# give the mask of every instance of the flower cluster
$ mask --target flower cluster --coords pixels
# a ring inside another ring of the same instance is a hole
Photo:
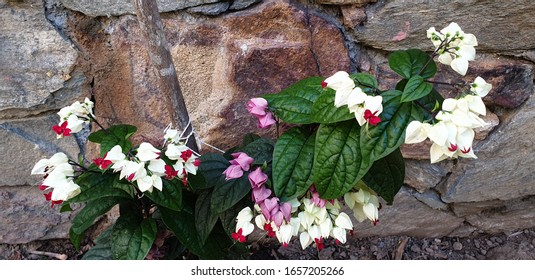
[[[472,34],[464,33],[457,23],[452,22],[446,27],[439,31],[436,31],[434,26],[427,30],[427,36],[433,43],[436,49],[435,51],[439,56],[438,61],[446,65],[450,65],[452,69],[461,75],[465,75],[467,71],[469,62],[475,59],[475,49],[474,47],[478,45],[476,37]]]
[[[54,154],[50,159],[41,159],[36,163],[31,172],[32,175],[43,175],[44,179],[40,185],[39,189],[45,191],[52,190],[44,195],[47,201],[51,201],[52,208],[55,204],[60,204],[64,201],[75,196],[80,193],[80,188],[73,180],[75,171],[73,167],[69,162],[68,157],[62,152]]]
[[[291,239],[298,236],[303,250],[313,243],[319,251],[323,248],[325,239],[332,237],[339,243],[346,243],[347,232],[353,230],[353,224],[350,217],[341,210],[343,204],[342,200],[322,200],[313,185],[304,197],[299,200],[295,199],[282,203],[279,198],[272,195],[272,191],[265,186],[269,176],[262,172],[263,168],[259,167],[249,174],[248,178],[252,188],[252,199],[255,203],[253,209],[246,207],[239,212],[236,219],[236,231],[232,234],[232,238],[240,242],[246,242],[246,236],[252,233],[255,225],[266,233],[267,237],[276,237],[283,246],[287,246]],[[360,189],[356,192],[350,192],[344,196],[345,203],[353,212],[356,219],[360,222],[368,217],[375,225],[378,221],[378,214],[379,202],[377,196],[363,189]]]
[[[251,165],[254,161],[254,159],[250,157],[245,153],[241,152],[237,152],[239,153],[232,153],[233,160],[230,160],[231,165],[222,173],[226,175],[226,180],[234,179],[239,178],[242,176],[244,171],[249,171]]]
[[[475,134],[474,129],[487,124],[478,115],[486,115],[486,109],[482,99],[493,87],[478,76],[471,85],[470,92],[457,99],[449,98],[444,100],[441,111],[438,112],[435,118],[437,122],[433,124],[414,121],[409,124],[406,131],[405,144],[418,143],[423,141],[428,138],[433,142],[430,151],[431,164],[447,158],[455,158],[459,157],[472,158],[477,158],[473,150],[472,145]]]
[[[71,105],[63,108],[57,113],[60,117],[60,121],[58,125],[53,126],[53,131],[57,134],[57,138],[61,138],[65,136],[69,136],[73,133],[76,133],[81,131],[83,127],[82,124],[88,124],[94,118],[93,111],[93,102],[86,98],[83,103],[77,101]]]
[[[101,158],[94,159],[94,162],[100,169],[105,170],[111,166],[112,172],[120,172],[120,178],[135,183],[141,192],[147,191],[152,192],[153,188],[162,191],[162,177],[168,180],[172,180],[175,178],[182,180],[183,184],[187,185],[188,174],[195,175],[200,164],[200,161],[197,155],[183,143],[176,143],[171,139],[164,152],[151,144],[146,142],[141,143],[137,149],[135,156],[126,156],[119,145],[115,146]],[[169,140],[169,136],[170,132],[166,131],[166,140]],[[168,158],[167,163],[162,157],[162,153]]]
[[[259,128],[268,128],[277,122],[274,118],[273,113],[268,110],[268,101],[263,98],[253,98],[249,100],[246,106],[248,111],[257,118]]]
[[[353,113],[360,126],[362,126],[366,123],[374,126],[378,124],[381,120],[379,116],[383,110],[382,101],[382,96],[374,96],[365,94],[360,87],[356,87],[354,82],[347,72],[340,71],[322,81],[322,88],[328,87],[336,91],[334,105],[338,108],[342,106],[347,105],[350,113]]]

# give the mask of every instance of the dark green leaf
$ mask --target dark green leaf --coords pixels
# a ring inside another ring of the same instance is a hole
[[[260,138],[262,138],[258,135],[253,133],[248,133],[243,137],[242,146],[243,147],[244,147],[256,140]]]
[[[347,106],[342,106],[338,108],[334,107],[335,92],[331,89],[327,89],[314,103],[312,109],[312,120],[316,123],[331,123],[343,121],[348,120],[354,118],[354,114],[350,113]]]
[[[388,59],[390,68],[395,72],[407,79],[408,79],[416,75],[419,75],[425,79],[431,78],[436,74],[437,68],[435,63],[429,55],[422,51],[417,49],[411,49],[409,50],[401,51],[397,51],[391,54]]]
[[[429,94],[433,88],[432,85],[424,81],[422,77],[417,75],[410,78],[407,83],[403,91],[401,99],[402,103],[411,101],[416,100],[425,96]]]
[[[85,206],[76,216],[73,220],[71,229],[77,234],[81,234],[88,228],[92,225],[95,219],[109,211],[112,207],[121,202],[126,200],[124,198],[114,197],[105,197],[100,199],[87,202]]]
[[[209,188],[215,186],[218,181],[222,178],[225,178],[225,175],[223,173],[230,164],[228,159],[227,159],[221,155],[217,154],[205,154],[200,157],[201,163],[199,167],[198,172],[204,176],[206,183],[206,187]]]
[[[314,182],[321,197],[325,199],[334,199],[341,196],[354,187],[357,182],[365,175],[371,164],[367,158],[362,157],[360,146],[360,128],[355,120],[332,124],[321,124],[317,132],[315,147],[315,155],[313,169]]]
[[[169,229],[173,231],[182,244],[183,244],[187,247],[189,251],[203,259],[220,259],[224,258],[228,251],[231,244],[225,234],[219,234],[215,232],[207,239],[203,246],[196,229],[194,213],[196,197],[186,197],[184,201],[184,206],[182,212],[176,212],[166,208],[161,208],[160,211],[163,222]],[[217,239],[213,237],[218,236]]]
[[[204,189],[209,188],[205,178],[202,173],[198,172],[194,175],[192,174],[188,174],[187,181],[188,186],[192,189],[195,190],[200,190]]]
[[[274,147],[273,141],[265,138],[260,138],[250,143],[245,147],[244,147],[242,151],[254,159],[253,164],[262,164],[267,161],[268,163],[272,161],[272,155]]]
[[[69,231],[69,237],[71,242],[77,251],[80,250],[80,245],[83,239],[84,235],[82,232],[82,234],[78,234],[73,231],[72,228]]]
[[[433,110],[438,103],[438,108],[441,108],[444,100],[444,98],[433,88],[429,94],[418,100],[416,101],[418,102],[428,110],[423,110],[424,114],[424,119],[425,119],[429,120],[433,118],[429,112],[433,111]]]
[[[390,154],[381,159],[375,161],[370,169],[363,179],[364,182],[390,205],[393,201],[395,196],[403,184],[405,175],[405,163],[402,155],[400,149],[396,149]]]
[[[236,218],[239,212],[246,207],[253,207],[253,203],[250,197],[246,196],[233,206],[226,211],[220,214],[220,218],[222,226],[225,232],[230,239],[232,234],[236,231]]]
[[[198,196],[195,206],[195,213],[196,227],[200,242],[203,246],[215,225],[218,219],[218,216],[213,214],[210,207],[211,203],[211,199],[212,191],[205,191]]]
[[[361,88],[366,92],[365,90],[366,88],[373,89],[377,89],[378,87],[378,83],[376,78],[372,75],[368,73],[362,72],[358,73],[352,74],[350,76],[353,80],[355,83],[355,85]]]
[[[162,191],[155,189],[151,192],[145,192],[146,196],[159,206],[164,207],[171,209],[175,211],[180,211],[182,204],[182,191],[183,185],[182,181],[177,178],[170,181],[163,179],[163,184]]]
[[[214,214],[218,214],[230,208],[234,205],[251,191],[251,186],[248,179],[248,172],[241,177],[236,179],[225,180],[223,177],[216,185],[213,190],[211,201],[211,210]]]
[[[107,173],[103,174],[97,173],[85,173],[76,180],[76,182],[81,188],[81,193],[67,201],[72,202],[84,202],[98,199],[106,197],[116,197],[128,199],[132,197],[132,186],[128,184],[122,183],[119,179],[117,174],[111,174]]]
[[[114,259],[125,260],[143,260],[148,253],[157,235],[157,228],[155,220],[151,218],[143,219],[139,209],[134,203],[131,202],[120,205],[121,216],[118,219],[112,230],[112,255]]]
[[[123,153],[127,153],[131,148],[132,144],[128,139],[137,131],[137,127],[130,125],[122,124],[120,125],[114,125],[110,127],[105,130],[101,130],[94,132],[89,135],[88,140],[92,142],[101,144],[101,156],[112,149],[116,145],[120,145],[122,149]]]
[[[422,109],[412,102],[400,103],[401,95],[399,91],[394,90],[383,93],[383,112],[380,114],[381,122],[374,126],[368,126],[367,129],[362,129],[360,133],[360,144],[362,155],[371,162],[373,162],[389,154],[399,147],[404,141],[405,130],[409,123],[414,120],[422,120],[423,114]]]
[[[112,226],[100,234],[95,241],[95,245],[91,249],[86,252],[82,258],[82,260],[112,260],[111,238]]]
[[[62,204],[62,205],[60,209],[60,213],[69,212],[73,211],[72,210],[72,209],[69,203],[66,203]]]
[[[273,158],[274,158],[273,165],[273,182],[275,195],[284,201],[297,197],[303,194],[308,190],[312,183],[312,169],[314,161],[314,147],[316,134],[311,132],[305,128],[300,128],[296,127],[289,130],[279,137],[275,147]]]
[[[314,122],[312,114],[312,106],[317,99],[323,92],[321,85],[324,78],[320,77],[310,77],[296,83],[276,94],[267,94],[260,96],[267,100],[269,108],[279,118],[287,123],[298,124],[308,124]]]

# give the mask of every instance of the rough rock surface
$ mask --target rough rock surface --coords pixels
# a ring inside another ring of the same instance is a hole
[[[73,73],[73,69],[78,57],[77,51],[57,33],[52,26],[48,23],[43,14],[41,1],[37,0],[22,1],[10,1],[0,0],[0,48],[3,52],[0,56],[0,104],[0,118],[11,118],[37,114],[47,110],[58,109],[68,104],[80,95],[80,86],[85,77],[79,72]]]
[[[496,1],[462,0],[444,1],[434,1],[422,0],[410,1],[410,6],[406,0],[395,0],[391,1],[380,1],[373,5],[367,10],[368,22],[359,28],[356,35],[359,42],[377,49],[392,50],[411,48],[419,48],[430,49],[431,45],[425,38],[427,29],[433,26],[438,30],[444,28],[452,21],[457,22],[466,33],[476,34],[479,43],[478,50],[482,51],[515,52],[519,50],[529,50],[535,48],[535,43],[532,39],[535,26],[535,19],[533,15],[535,7],[531,1],[523,0],[513,0],[506,3]],[[406,33],[407,37],[400,41],[395,39],[399,32]],[[511,32],[511,30],[524,30],[527,32]]]
[[[109,0],[89,1],[67,0],[60,0],[65,7],[72,10],[78,11],[90,16],[116,16],[126,14],[136,14],[133,6],[131,0]],[[165,12],[174,11],[205,4],[218,2],[220,0],[182,0],[178,1],[174,0],[158,0],[157,2],[160,12]]]

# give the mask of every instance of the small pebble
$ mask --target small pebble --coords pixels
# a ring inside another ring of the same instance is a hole
[[[455,242],[453,245],[453,250],[458,251],[462,250],[463,246],[462,243],[459,242]]]
[[[480,247],[480,241],[478,240],[474,240],[474,243],[475,247],[479,249]]]
[[[425,248],[425,251],[428,253],[433,253],[433,249],[429,248]]]
[[[534,245],[535,247],[535,239],[534,239],[531,241],[532,245]]]
[[[487,240],[486,242],[488,246],[494,246],[494,244],[491,240]]]
[[[482,255],[486,255],[487,254],[487,250],[482,249],[481,252]]]
[[[370,248],[371,251],[374,252],[378,251],[378,247],[374,245],[373,244]]]
[[[441,243],[441,239],[436,238],[435,240],[434,238],[434,242],[439,243]]]
[[[417,245],[412,245],[410,249],[412,252],[419,253],[421,252],[421,248]]]

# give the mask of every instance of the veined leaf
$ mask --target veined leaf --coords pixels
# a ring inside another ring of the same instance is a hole
[[[219,214],[235,205],[239,201],[246,195],[251,191],[251,187],[250,183],[248,179],[248,172],[245,172],[243,176],[239,178],[235,179],[226,180],[223,178],[217,183],[213,190],[211,200],[211,211],[215,214]]]
[[[211,199],[212,191],[205,191],[198,196],[195,205],[195,215],[196,227],[200,242],[204,245],[206,241],[213,229],[218,219],[218,215],[213,214],[211,210]]]
[[[342,106],[338,108],[334,106],[335,94],[334,90],[328,89],[317,98],[312,107],[312,120],[316,123],[333,123],[348,120],[354,118],[354,114],[350,113],[347,106]]]
[[[273,182],[275,195],[283,201],[286,201],[301,195],[308,190],[312,183],[312,169],[314,161],[314,147],[316,134],[309,131],[305,128],[300,128],[296,127],[289,130],[280,136],[276,144],[273,156]]]
[[[403,184],[405,176],[405,163],[403,157],[399,148],[388,155],[374,162],[372,166],[364,177],[363,180],[366,184],[369,187],[385,200],[388,204],[392,204],[395,195],[396,195]]]
[[[320,196],[324,199],[333,199],[341,196],[354,187],[357,182],[365,175],[371,164],[368,158],[362,156],[360,145],[360,128],[356,121],[348,121],[332,124],[321,124],[317,132],[315,147],[315,155],[313,169],[313,178]]]
[[[88,201],[85,206],[75,217],[72,222],[72,228],[73,232],[77,234],[81,234],[88,228],[92,225],[95,219],[109,211],[112,207],[121,202],[125,201],[125,198],[117,197],[106,197],[95,200]]]
[[[410,50],[397,51],[389,55],[388,59],[390,68],[404,78],[409,79],[414,76],[419,75],[423,78],[426,79],[433,77],[436,73],[437,69],[436,64],[428,54],[420,50],[416,49],[408,49]]]
[[[120,145],[122,149],[123,153],[127,153],[131,149],[132,145],[128,139],[137,131],[137,127],[131,125],[121,124],[111,126],[105,130],[101,130],[94,132],[89,135],[88,140],[92,142],[101,144],[101,156],[112,149],[116,145]]]
[[[225,178],[225,175],[223,173],[228,166],[230,165],[229,160],[221,155],[217,154],[205,154],[200,157],[201,164],[200,165],[198,171],[200,173],[204,176],[206,183],[206,187],[209,188],[215,186],[218,181],[222,178]]]
[[[417,75],[410,78],[404,88],[401,98],[402,103],[411,101],[419,99],[427,95],[431,92],[433,88],[431,84],[424,81],[423,77]]]
[[[182,193],[183,183],[177,177],[173,180],[163,180],[162,192],[154,188],[152,192],[145,192],[145,195],[151,200],[159,206],[164,207],[171,209],[175,211],[180,211],[182,204]]]

